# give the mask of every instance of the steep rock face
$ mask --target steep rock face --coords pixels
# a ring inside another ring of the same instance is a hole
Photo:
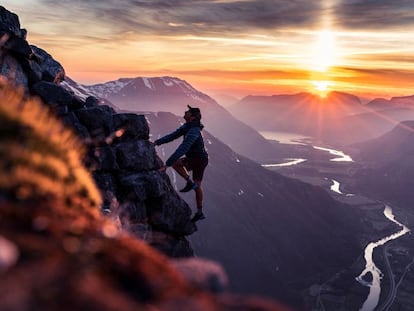
[[[82,164],[82,143],[36,99],[24,99],[22,94],[2,83],[0,89],[0,285],[0,310],[141,310],[146,309],[169,310],[180,310],[187,308],[194,310],[285,310],[273,302],[216,294],[223,291],[222,271],[216,266],[193,259],[190,263],[182,260],[174,264],[142,241],[122,231],[118,223],[101,215],[99,208],[101,201],[99,193],[88,172]],[[205,274],[204,282],[196,279],[195,272],[190,272],[198,264],[198,272]],[[191,283],[183,279],[186,274]]]
[[[197,229],[190,221],[191,210],[173,189],[167,176],[157,171],[162,163],[157,155],[152,144],[149,140],[149,129],[145,117],[132,114],[116,113],[110,106],[100,105],[92,96],[84,100],[58,85],[64,79],[65,73],[63,67],[42,49],[29,45],[25,38],[26,31],[20,28],[19,17],[0,7],[0,33],[4,42],[1,52],[3,61],[0,65],[0,73],[12,83],[23,88],[26,94],[33,94],[41,98],[61,120],[83,138],[88,147],[88,152],[85,160],[93,172],[94,177],[102,192],[104,200],[103,209],[119,217],[125,228],[146,239],[151,243],[153,234],[156,245],[168,254],[176,256],[192,256],[191,247],[183,237],[192,233]]]

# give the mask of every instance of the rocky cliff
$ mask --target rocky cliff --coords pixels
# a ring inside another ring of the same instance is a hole
[[[191,221],[191,211],[187,204],[181,199],[172,187],[167,175],[157,171],[162,163],[156,153],[153,145],[149,140],[149,127],[143,115],[116,113],[110,106],[98,105],[96,98],[90,97],[84,101],[58,84],[65,79],[65,69],[46,52],[28,43],[25,38],[26,31],[21,29],[17,16],[2,8],[1,13],[2,18],[0,27],[3,43],[0,73],[12,83],[23,89],[26,94],[36,95],[68,126],[73,128],[87,146],[88,152],[84,160],[99,187],[104,201],[103,208],[105,212],[119,218],[124,228],[157,245],[170,256],[192,256],[192,250],[183,236],[193,233],[196,229]]]
[[[223,290],[224,281],[219,268],[213,263],[180,261],[173,263],[142,241],[125,232],[119,223],[100,214],[101,197],[89,173],[82,165],[82,144],[72,132],[68,130],[37,99],[24,99],[23,94],[4,84],[0,85],[0,238],[0,310],[127,310],[155,309],[160,310],[182,310],[186,308],[193,310],[284,310],[280,306],[268,301],[217,293]],[[204,280],[199,281],[200,272],[205,274]]]
[[[63,67],[44,51],[28,44],[25,38],[26,31],[20,28],[18,17],[0,6],[1,61],[0,68],[2,79],[0,87],[0,220],[0,310],[135,310],[146,309],[179,310],[284,310],[273,302],[247,297],[236,297],[225,294],[212,294],[223,290],[225,279],[218,264],[200,261],[171,261],[147,244],[152,244],[172,256],[190,256],[192,251],[183,237],[197,229],[190,221],[191,211],[186,203],[177,195],[165,174],[158,172],[161,162],[148,139],[149,131],[145,117],[133,114],[117,114],[109,106],[98,106],[93,97],[83,101],[57,85],[66,77]],[[109,217],[102,216],[102,212],[108,213]]]

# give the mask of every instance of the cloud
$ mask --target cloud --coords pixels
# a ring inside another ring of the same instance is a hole
[[[382,30],[392,28],[396,28],[405,27],[410,25],[414,25],[414,2],[411,0],[340,0],[334,8],[333,13],[336,18],[336,23],[341,26],[348,29],[361,29]]]
[[[335,69],[343,74],[338,74],[338,79],[342,81],[363,81],[364,85],[366,84],[387,85],[396,85],[400,84],[405,86],[410,85],[410,88],[414,77],[414,70],[404,69],[377,68],[369,68],[347,67],[343,67]]]
[[[63,0],[38,0],[47,8],[53,8],[54,14],[58,14],[62,17],[61,21],[67,21],[69,17],[82,22],[92,22],[119,33],[133,31],[140,34],[163,35],[176,35],[191,34],[196,35],[214,33],[227,34],[235,32],[246,32],[254,30],[270,31],[280,27],[311,27],[319,22],[318,17],[321,9],[316,1],[300,0],[293,1],[275,0],[240,1],[225,1],[195,0],[191,1],[183,0],[168,1],[164,0],[110,0],[106,1],[86,0],[73,1]]]

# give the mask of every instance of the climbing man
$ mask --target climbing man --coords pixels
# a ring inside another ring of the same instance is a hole
[[[195,189],[197,211],[191,220],[194,222],[205,218],[202,208],[203,194],[201,185],[205,168],[208,164],[208,154],[206,151],[201,131],[204,127],[201,123],[201,113],[199,108],[194,108],[188,105],[188,110],[185,111],[184,118],[186,123],[173,132],[153,142],[157,146],[170,142],[182,136],[184,137],[182,142],[172,155],[167,160],[164,167],[159,170],[164,171],[169,167],[172,166],[178,174],[186,180],[186,184],[183,189],[179,190],[181,192],[188,192]],[[188,172],[192,170],[192,180]],[[184,154],[186,156],[181,158]]]

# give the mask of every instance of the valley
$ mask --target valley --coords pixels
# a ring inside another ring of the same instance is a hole
[[[335,155],[329,154],[325,148],[315,148],[309,143],[309,139],[301,140],[296,138],[292,141],[286,141],[285,149],[290,154],[287,158],[300,157],[303,161],[284,166],[272,165],[263,165],[268,169],[289,177],[322,187],[327,190],[333,198],[363,212],[365,232],[360,239],[361,248],[378,240],[372,252],[373,269],[378,269],[380,285],[373,288],[370,293],[367,286],[371,284],[373,276],[371,272],[363,275],[365,262],[363,252],[350,267],[337,272],[327,279],[312,285],[304,295],[307,302],[306,309],[319,310],[410,310],[414,307],[409,295],[413,289],[412,285],[414,257],[414,242],[409,228],[403,229],[394,223],[390,215],[384,216],[384,209],[389,202],[385,203],[377,198],[362,192],[355,186],[355,173],[362,169],[363,164],[356,161],[335,161]],[[392,209],[399,222],[410,227],[414,220],[414,213],[409,209],[402,208],[398,205],[392,205]],[[361,273],[361,278],[358,283],[357,278]]]

